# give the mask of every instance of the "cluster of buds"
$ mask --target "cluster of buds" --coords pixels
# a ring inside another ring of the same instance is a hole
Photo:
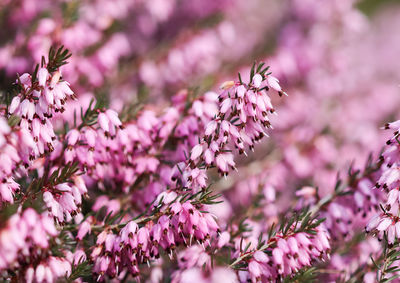
[[[218,94],[214,92],[209,91],[202,96],[195,99],[188,110],[186,115],[179,121],[173,134],[175,138],[182,140],[183,144],[182,148],[182,152],[192,148],[198,143],[198,139],[204,132],[206,126],[218,113]],[[176,105],[180,112],[184,112],[188,93],[185,91],[177,94],[173,99],[174,105]],[[185,160],[182,157],[180,161]]]
[[[68,98],[76,98],[68,83],[61,80],[61,75],[58,70],[52,75],[44,66],[37,71],[37,79],[26,73],[19,77],[16,83],[20,86],[21,91],[18,95],[14,97],[8,110],[10,115],[18,115],[21,119],[19,126],[28,132],[36,144],[30,154],[30,159],[32,160],[39,156],[42,156],[46,151],[54,151],[54,141],[56,138],[51,120],[54,114],[58,112],[64,112],[64,106]]]
[[[206,270],[201,267],[195,267],[187,269],[182,270],[178,273],[175,273],[172,279],[171,283],[179,283],[188,282],[186,283],[194,282],[211,283],[226,282],[235,283],[239,283],[239,281],[235,272],[235,271],[227,267],[217,266],[210,270]]]
[[[80,129],[74,129],[69,131],[66,136],[66,143],[67,147],[64,152],[62,143],[56,150],[53,159],[58,158],[62,153],[66,162],[77,162],[85,168],[90,176],[96,180],[109,182],[113,180],[113,184],[120,184],[123,191],[128,191],[131,184],[133,184],[140,175],[146,173],[153,173],[157,170],[159,163],[158,159],[153,156],[155,151],[152,149],[154,140],[153,133],[156,126],[154,122],[155,117],[151,111],[145,111],[141,116],[140,123],[130,123],[123,125],[115,112],[111,110],[98,113],[98,123],[90,126],[85,126]]]
[[[379,239],[382,240],[386,231],[389,244],[394,244],[396,238],[400,238],[400,219],[397,215],[386,211],[378,214],[371,218],[367,225],[365,229],[367,233],[371,232],[374,234],[378,235]]]
[[[211,257],[209,253],[200,245],[194,245],[190,247],[189,247],[183,251],[181,251],[178,255],[178,264],[180,268],[180,270],[179,271],[187,269],[194,267],[203,267],[207,270],[211,270]]]
[[[354,201],[357,207],[357,211],[362,213],[362,217],[366,217],[370,212],[375,211],[379,208],[379,201],[381,200],[382,196],[381,192],[377,190],[371,190],[373,185],[372,181],[368,178],[362,178],[358,181],[356,190],[354,193]]]
[[[91,170],[91,172],[96,169],[96,164],[103,164],[111,161],[110,157],[111,145],[117,144],[109,141],[110,132],[105,132],[110,130],[110,126],[104,130],[102,129],[96,129],[89,126],[84,126],[81,130],[75,129],[69,131],[66,137],[67,144],[67,148],[64,153],[64,157],[66,162],[78,161],[84,167]],[[115,133],[115,127],[111,127],[113,133]]]
[[[326,218],[325,223],[324,223],[333,240],[346,239],[350,239],[353,235],[352,226],[356,216],[353,212],[352,208],[347,204],[343,202],[339,201],[335,201],[328,204],[325,212],[324,210],[321,214],[322,217]]]
[[[51,119],[56,112],[63,112],[66,101],[69,97],[75,99],[75,95],[70,88],[68,83],[61,80],[61,75],[58,69],[66,55],[68,58],[68,50],[64,50],[60,47],[58,55],[53,54],[49,60],[48,65],[40,68],[38,66],[33,76],[27,73],[19,76],[14,86],[14,91],[17,92],[10,104],[6,109],[9,113],[4,113],[8,118],[8,124],[4,118],[0,118],[0,151],[1,155],[0,176],[1,180],[0,191],[0,201],[13,202],[14,198],[14,194],[18,188],[12,177],[22,164],[26,169],[30,166],[32,161],[48,152],[53,151],[55,146],[58,142],[53,128],[52,119]]]
[[[54,282],[58,278],[71,274],[71,265],[67,260],[57,257],[51,255],[50,248],[50,239],[59,235],[52,219],[45,214],[40,215],[30,207],[22,212],[15,213],[7,221],[0,231],[0,271],[5,271],[12,270],[17,273],[16,275],[21,281],[32,282]]]
[[[252,76],[251,82],[248,84],[230,81],[223,83],[221,87],[223,91],[219,96],[220,102],[218,112],[215,118],[206,125],[204,138],[191,150],[190,160],[190,164],[192,168],[197,164],[205,163],[205,167],[216,166],[221,175],[227,175],[230,169],[235,169],[234,157],[232,151],[232,145],[238,150],[240,154],[246,154],[245,148],[246,144],[253,151],[255,143],[267,135],[266,130],[271,127],[268,114],[275,112],[270,99],[267,93],[270,87],[276,90],[281,94],[283,93],[279,85],[278,81],[271,76],[264,73],[268,70],[268,67],[261,71],[262,65],[259,66],[259,72]]]
[[[87,196],[87,190],[86,186],[82,177],[78,175],[72,177],[74,183],[62,183],[44,188],[43,199],[47,207],[50,214],[58,223],[62,224],[66,222],[70,222],[73,216],[80,212],[80,208],[82,203],[82,196]]]
[[[218,94],[209,91],[202,97],[196,98],[188,109],[186,103],[188,92],[183,90],[173,97],[175,105],[167,109],[163,114],[159,115],[154,110],[144,110],[139,113],[136,120],[125,123],[122,130],[115,131],[123,126],[114,111],[108,110],[98,114],[98,123],[69,131],[65,137],[67,147],[65,151],[62,143],[58,143],[52,157],[54,160],[64,153],[64,158],[67,163],[77,161],[87,170],[89,175],[94,179],[122,189],[125,193],[130,190],[132,184],[136,182],[143,175],[151,176],[149,184],[143,184],[147,187],[145,199],[149,203],[162,191],[156,190],[152,193],[154,187],[176,186],[175,179],[176,168],[172,164],[186,160],[185,155],[198,141],[198,136],[216,113]],[[201,174],[204,178],[198,180],[205,187],[205,174]],[[160,179],[154,176],[154,172],[162,172]],[[171,145],[169,141],[173,141],[173,149]],[[195,171],[192,177],[196,177]],[[164,160],[169,162],[159,162]]]
[[[91,254],[91,258],[94,262],[94,273],[99,274],[99,279],[106,274],[111,277],[114,277],[124,270],[128,270],[134,277],[139,274],[139,264],[146,263],[160,256],[160,249],[164,251],[171,257],[177,246],[182,245],[189,246],[193,243],[197,243],[202,244],[209,241],[210,237],[215,234],[219,229],[214,218],[208,213],[203,213],[197,208],[189,202],[182,202],[176,201],[168,204],[163,213],[156,221],[151,220],[141,227],[134,221],[130,221],[122,228],[118,234],[114,234],[111,229],[107,229],[100,233],[97,238],[96,245]]]
[[[22,160],[18,152],[18,137],[17,133],[12,132],[11,129],[4,118],[0,117],[0,202],[13,202],[15,192],[19,190],[19,184],[15,182],[12,176],[13,172],[16,168],[18,164]]]
[[[387,193],[387,198],[385,203],[381,207],[381,212],[372,217],[366,227],[366,232],[372,232],[382,239],[386,231],[387,235],[388,243],[393,244],[396,238],[400,239],[400,220],[399,216],[400,210],[400,195],[399,191],[400,181],[400,144],[398,139],[400,126],[400,121],[396,121],[391,123],[386,124],[385,128],[395,130],[392,138],[387,141],[387,146],[380,158],[383,163],[381,170],[381,174],[375,186],[376,189],[380,189]]]
[[[278,234],[267,242],[275,247],[268,248],[269,254],[265,251],[257,250],[253,251],[250,259],[248,262],[248,271],[238,273],[242,282],[250,279],[254,282],[270,282],[292,275],[304,267],[312,265],[316,260],[323,259],[328,256],[330,251],[329,236],[327,232],[323,227],[320,226],[315,229],[315,235],[309,234],[305,232],[300,232],[287,235],[282,235]],[[272,256],[267,255],[272,253]]]
[[[209,282],[211,283],[225,281],[234,283],[239,282],[235,271],[227,267],[217,266],[212,267],[212,262],[210,253],[204,250],[202,246],[198,245],[194,245],[190,247],[179,253],[178,258],[178,263],[179,269],[172,274],[172,278],[171,282],[175,283],[184,282],[189,282],[193,280],[197,282]],[[211,250],[215,250],[215,247],[211,247]]]
[[[118,117],[118,113],[113,110],[109,109],[108,109],[103,112],[98,113],[98,122],[106,137],[115,137],[117,129],[119,128],[123,128],[122,123]]]
[[[96,146],[96,142],[98,138],[110,137],[115,138],[118,128],[123,128],[122,123],[118,117],[118,114],[114,111],[109,109],[103,112],[99,109],[93,110],[98,113],[98,124],[100,128],[98,130],[93,126],[84,126],[81,130],[73,129],[69,131],[66,137],[68,148],[69,150],[73,150],[77,146],[81,144],[87,146],[86,150],[94,151]]]
[[[60,257],[50,256],[39,263],[36,267],[30,266],[26,271],[25,278],[25,282],[30,283],[34,282],[39,283],[46,282],[46,283],[50,282],[54,282],[71,274],[71,264],[67,259]]]
[[[369,158],[364,169],[360,169],[356,170],[351,166],[348,171],[348,177],[344,180],[337,179],[333,193],[322,198],[317,195],[317,191],[313,188],[314,194],[319,200],[317,205],[315,197],[312,202],[320,212],[320,216],[325,218],[324,225],[329,233],[333,241],[349,240],[353,237],[355,231],[354,227],[361,229],[367,222],[369,217],[375,214],[379,208],[379,203],[383,198],[383,193],[379,190],[372,190],[374,179],[379,172],[381,164],[372,162],[372,158]]]
[[[153,214],[131,221],[124,219],[115,224],[102,223],[104,229],[97,236],[96,244],[87,257],[94,263],[92,271],[101,279],[106,276],[115,277],[127,272],[134,276],[139,275],[139,265],[158,258],[163,251],[172,258],[177,246],[211,245],[210,239],[219,232],[219,227],[203,203],[212,203],[212,198],[203,202],[191,193],[183,194],[184,186],[195,189],[207,187],[206,167],[217,166],[223,175],[236,166],[230,149],[234,146],[243,154],[246,143],[253,150],[254,143],[266,135],[265,131],[270,125],[267,113],[275,112],[267,95],[269,81],[266,69],[255,74],[248,85],[241,83],[224,85],[221,96],[210,92],[188,105],[179,95],[174,98],[181,101],[158,116],[155,111],[145,110],[139,113],[135,121],[122,124],[115,111],[89,108],[82,117],[82,123],[70,130],[58,140],[55,134],[51,119],[56,113],[64,111],[64,105],[68,97],[75,98],[67,83],[61,80],[58,68],[48,67],[38,68],[33,76],[25,74],[18,79],[19,93],[12,101],[7,114],[11,117],[18,116],[17,128],[27,136],[21,136],[29,150],[27,163],[41,156],[50,157],[41,159],[38,165],[46,165],[45,169],[38,172],[41,181],[33,184],[40,187],[29,188],[26,198],[40,191],[45,205],[57,224],[66,224],[79,212],[83,197],[87,192],[85,181],[76,173],[81,170],[100,185],[110,184],[127,192],[137,181],[146,180],[141,185],[144,189],[146,205],[159,196],[152,205]],[[51,249],[43,247],[40,254],[26,256],[36,262],[24,264],[30,268],[24,274],[26,281],[54,281],[57,277],[71,274],[70,262],[77,264],[87,256],[80,249],[73,259],[66,261],[53,257]],[[86,234],[93,232],[92,224],[96,223],[95,217],[89,217],[81,223],[76,236],[81,244]],[[175,164],[180,162],[188,167],[181,172],[184,178],[179,178]],[[200,152],[196,158],[194,156],[199,149],[198,138],[206,131],[200,143],[209,146]],[[1,129],[5,140],[10,139],[10,130],[7,123]],[[190,163],[184,163],[188,149],[192,149]],[[61,273],[51,272],[56,263],[62,265],[59,269]],[[192,267],[197,268],[204,259],[199,258]],[[110,209],[121,209],[107,200],[103,200],[111,205]],[[207,162],[213,151],[212,161]],[[207,166],[201,166],[204,160]],[[172,190],[165,191],[165,186]],[[141,192],[134,192],[136,197]],[[54,236],[59,235],[55,229]]]

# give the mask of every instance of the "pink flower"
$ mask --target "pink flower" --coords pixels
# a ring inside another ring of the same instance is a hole
[[[47,69],[45,68],[40,68],[38,71],[37,75],[39,84],[40,86],[45,87],[47,79],[48,79],[49,73]]]
[[[87,219],[79,225],[79,229],[76,237],[78,240],[82,240],[86,235],[91,233],[91,218],[89,218]]]
[[[267,76],[267,82],[270,87],[275,90],[279,92],[283,91],[282,90],[279,84],[279,80],[275,77],[271,75]]]
[[[19,106],[20,104],[20,100],[21,101],[19,96],[15,96],[12,100],[8,110],[9,110],[10,115],[11,113],[12,115]]]
[[[100,127],[104,130],[104,132],[108,133],[110,130],[109,125],[109,121],[110,123],[109,119],[105,113],[99,113],[98,118],[99,123]]]
[[[191,152],[191,157],[190,155],[191,160],[195,160],[202,154],[203,150],[203,145],[201,144],[196,144],[198,145],[194,146]]]
[[[230,167],[234,168],[235,167],[235,163],[233,159],[233,155],[230,153],[222,153],[216,156],[216,164],[220,172],[221,172],[224,174],[225,174],[230,171]]]
[[[230,239],[230,235],[229,232],[225,231],[223,232],[222,232],[218,240],[218,245],[217,243],[218,248],[220,248],[224,246],[228,243],[229,243]]]
[[[259,74],[255,74],[253,77],[252,82],[255,87],[258,88],[260,87],[263,79],[261,75]]]
[[[117,112],[114,111],[110,109],[107,109],[105,113],[106,113],[108,120],[109,118],[110,123],[116,127],[121,127],[122,125],[122,123],[119,118]]]

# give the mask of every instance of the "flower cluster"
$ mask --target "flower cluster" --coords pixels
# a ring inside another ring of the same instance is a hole
[[[160,187],[165,186],[174,186],[176,171],[175,163],[185,160],[185,153],[189,151],[192,146],[197,143],[196,137],[204,130],[204,125],[210,121],[216,111],[217,94],[208,91],[204,96],[194,99],[189,108],[185,107],[188,92],[180,92],[173,99],[177,105],[168,109],[161,114],[156,111],[146,109],[140,112],[135,119],[122,124],[115,111],[89,107],[85,115],[90,122],[83,123],[81,127],[70,130],[65,137],[66,147],[60,143],[52,155],[53,160],[59,158],[62,154],[65,162],[78,162],[87,173],[101,184],[113,187],[125,192],[131,191],[132,184],[148,176],[147,191],[145,196],[148,204],[161,192]],[[161,176],[154,175],[158,170],[162,172]],[[92,121],[92,116],[97,117],[98,121]]]
[[[176,37],[186,27],[211,17],[230,6],[236,0],[206,1],[192,5],[182,2],[159,0],[150,4],[144,1],[133,2],[128,0],[120,0],[114,1],[102,0],[67,3],[60,1],[48,1],[44,3],[34,3],[29,0],[23,0],[17,4],[7,1],[1,4],[5,12],[5,20],[9,30],[15,31],[7,35],[10,40],[0,46],[0,68],[5,69],[8,77],[13,77],[15,73],[23,73],[30,69],[31,64],[40,60],[42,55],[47,52],[52,44],[63,44],[75,54],[69,65],[65,67],[65,74],[73,84],[86,92],[92,91],[93,87],[101,87],[108,83],[111,77],[117,73],[119,77],[132,77],[136,70],[130,70],[133,65],[137,65],[137,59],[146,57],[146,51],[159,48],[157,37],[171,37],[170,28],[174,29],[171,36]],[[130,69],[120,70],[119,66],[129,59]],[[124,28],[114,28],[123,22]],[[115,97],[122,97],[117,89]]]
[[[17,81],[18,85],[21,89],[20,93],[14,97],[8,109],[9,115],[18,115],[21,119],[20,124],[21,130],[25,132],[27,136],[33,137],[33,139],[36,144],[28,154],[31,160],[39,156],[43,156],[46,150],[50,152],[54,150],[54,140],[56,139],[51,119],[55,113],[65,111],[64,106],[68,98],[73,98],[75,97],[67,82],[61,80],[61,75],[58,71],[51,75],[45,66],[37,71],[37,78],[32,77],[30,74],[26,73],[20,76]]]
[[[229,282],[239,282],[234,270],[227,267],[220,267],[212,268],[211,254],[205,251],[203,247],[199,245],[195,245],[188,248],[182,252],[178,256],[178,264],[180,269],[176,271],[173,275],[172,282],[189,282],[195,280],[198,282],[217,282],[222,279],[223,279]]]
[[[292,275],[307,266],[311,266],[313,262],[321,259],[328,258],[331,247],[329,242],[330,238],[326,230],[322,227],[317,227],[312,235],[306,232],[278,233],[258,249],[240,252],[236,255],[239,260],[235,260],[234,264],[240,264],[242,260],[246,262],[247,267],[245,272],[239,272],[239,276],[241,281],[251,280],[253,282],[269,282]]]
[[[1,141],[0,148],[2,155],[2,162],[1,175],[2,179],[1,200],[9,202],[13,202],[14,193],[18,189],[18,185],[13,181],[12,174],[13,176],[22,164],[27,169],[34,160],[39,157],[43,157],[47,152],[52,152],[58,141],[54,132],[52,120],[53,116],[58,112],[63,112],[65,104],[68,98],[76,98],[66,81],[61,80],[61,73],[57,71],[60,64],[64,64],[65,60],[70,56],[67,49],[59,48],[56,54],[55,51],[50,52],[47,64],[40,68],[38,64],[33,76],[27,73],[20,75],[14,85],[14,90],[16,93],[10,104],[6,109],[5,117],[8,117],[8,123],[1,117]]]
[[[211,236],[215,235],[219,228],[214,218],[208,213],[203,213],[195,206],[188,202],[175,201],[171,203],[164,202],[160,205],[167,205],[161,210],[162,214],[157,220],[151,220],[141,227],[134,221],[129,222],[122,228],[118,234],[114,234],[111,229],[106,229],[97,236],[96,245],[91,254],[91,258],[94,262],[94,267],[93,272],[99,274],[100,279],[106,274],[111,277],[118,276],[122,271],[126,270],[134,276],[139,276],[139,265],[150,261],[160,256],[159,248],[165,251],[172,259],[174,250],[180,245],[190,246],[194,243],[199,243],[203,244],[208,242]]]
[[[28,208],[11,216],[0,230],[0,271],[13,272],[17,273],[18,278],[24,278],[26,282],[54,282],[58,278],[68,276],[71,272],[71,265],[65,258],[51,255],[51,240],[55,238],[59,233],[56,228],[52,219],[45,214],[39,215],[32,208]],[[5,276],[3,272],[1,276]]]
[[[198,145],[194,146],[191,152],[190,159],[191,163],[200,163],[204,162],[206,166],[216,166],[221,174],[225,175],[229,172],[231,168],[235,169],[234,157],[230,145],[231,143],[241,154],[246,152],[246,146],[253,150],[256,142],[267,136],[266,129],[272,127],[267,114],[275,111],[267,94],[267,90],[271,87],[283,94],[276,78],[265,73],[269,67],[262,69],[263,64],[259,64],[257,70],[261,72],[254,75],[250,84],[246,85],[241,82],[236,83],[232,81],[224,82],[221,87],[223,91],[219,96],[220,106],[216,118],[209,122],[205,128],[204,137]],[[196,177],[200,174],[195,173]]]
[[[389,245],[390,244],[394,244],[396,238],[400,238],[400,221],[399,217],[400,201],[399,187],[400,181],[399,158],[400,146],[398,139],[400,121],[395,122],[389,123],[384,128],[394,130],[394,135],[387,142],[387,146],[381,156],[381,161],[384,162],[381,174],[375,186],[375,190],[383,189],[387,196],[385,204],[381,208],[382,211],[371,218],[366,228],[367,232],[375,231],[382,240],[385,231],[386,232]]]
[[[61,224],[66,222],[70,222],[73,216],[80,212],[80,208],[82,203],[82,196],[87,195],[87,189],[82,177],[77,175],[72,175],[73,183],[60,183],[55,185],[49,186],[43,189],[43,200],[45,203],[48,210],[57,222]]]
[[[21,157],[19,154],[20,150],[24,150],[18,146],[22,143],[18,143],[19,139],[18,140],[19,134],[12,132],[6,120],[2,116],[0,119],[0,153],[1,157],[0,168],[0,176],[1,180],[0,189],[0,202],[10,202],[12,203],[14,199],[14,195],[20,188],[19,184],[15,182],[12,175],[18,166],[21,161]],[[27,146],[23,143],[22,147]],[[28,140],[28,142],[32,140]]]

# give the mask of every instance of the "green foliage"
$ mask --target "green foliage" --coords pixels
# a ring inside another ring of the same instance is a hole
[[[68,49],[64,48],[64,46],[62,46],[57,49],[57,51],[52,47],[50,48],[48,58],[47,68],[50,73],[57,71],[60,67],[68,63],[66,60],[72,56]],[[42,57],[42,64],[41,62],[42,67],[46,65],[45,63],[45,59],[46,58]]]
[[[73,282],[77,279],[79,278],[83,278],[91,276],[92,264],[91,265],[88,261],[84,261],[75,266],[72,267],[71,275],[68,277],[66,279],[67,282]]]
[[[291,217],[283,219],[279,228],[276,230],[274,225],[271,226],[268,233],[268,241],[263,240],[263,234],[260,235],[258,240],[257,249],[249,251],[250,243],[244,247],[242,245],[244,238],[242,237],[240,245],[240,256],[233,260],[229,267],[240,270],[248,266],[246,262],[256,250],[264,252],[271,256],[271,250],[276,244],[276,240],[274,238],[278,232],[283,235],[292,235],[296,233],[304,232],[312,235],[316,234],[315,228],[319,226],[325,219],[318,219],[318,215],[312,215],[312,214],[307,207],[298,213],[294,213]],[[315,269],[309,268],[310,269],[305,269],[296,273],[292,279],[299,275],[300,280],[306,279],[309,280],[315,276]],[[232,238],[236,237],[251,229],[247,227],[248,225],[243,220],[239,226],[238,232],[231,235]],[[292,282],[313,282],[311,281],[289,281]]]
[[[8,119],[8,124],[10,127],[14,127],[14,126],[18,125],[21,120],[22,119],[18,116],[16,115],[11,115]]]
[[[71,234],[65,231],[61,231],[57,238],[51,238],[52,243],[51,246],[51,252],[53,256],[61,257],[65,257],[64,251],[67,250],[72,250],[74,246],[75,247],[77,243],[76,242],[72,237],[71,239]]]
[[[73,1],[63,2],[61,5],[63,16],[64,22],[64,26],[68,27],[69,26],[71,25],[79,19],[79,15],[80,1],[74,0]]]
[[[33,171],[30,176],[25,179],[21,179],[20,181],[25,183],[26,190],[20,194],[16,201],[16,205],[22,205],[24,209],[28,207],[33,207],[36,211],[41,212],[43,211],[43,202],[42,195],[43,189],[51,189],[52,191],[56,191],[55,186],[62,183],[73,182],[71,178],[75,175],[79,174],[78,172],[79,168],[78,163],[69,163],[62,168],[56,169],[49,177],[49,167],[46,167],[43,176],[39,178],[36,171]],[[21,188],[25,187],[22,183]]]
[[[381,7],[385,5],[399,3],[398,0],[361,0],[363,1],[359,1],[358,5],[357,5],[360,10],[364,13],[370,16],[374,14],[374,12],[378,11]]]
[[[103,108],[104,106],[100,100],[97,100],[95,105],[93,105],[93,104],[95,100],[91,98],[91,100],[88,107],[84,113],[83,114],[83,110],[81,107],[81,112],[80,114],[82,123],[77,127],[76,122],[76,113],[74,113],[74,127],[76,127],[79,129],[83,128],[85,126],[91,126],[97,123],[97,119],[99,112],[99,110]]]
[[[4,204],[0,212],[0,230],[6,224],[8,219],[18,211],[19,205],[16,203],[13,204],[5,205]]]
[[[293,275],[294,276],[287,277],[282,281],[285,283],[292,283],[296,282],[300,283],[307,282],[316,282],[318,274],[318,271],[316,267],[309,267],[311,268],[306,268],[302,269]]]
[[[74,162],[76,163],[68,164],[63,168],[59,168],[53,172],[47,181],[47,183],[54,186],[55,185],[67,182],[72,182],[71,177],[75,175],[78,172],[79,168],[79,162]]]
[[[250,74],[250,82],[252,82],[252,80],[255,74],[260,74],[263,78],[267,75],[269,75],[272,73],[265,73],[269,70],[270,66],[263,67],[265,66],[265,63],[263,62],[257,64],[257,63],[255,60],[254,62],[251,69]],[[242,80],[240,74],[239,75],[239,79],[242,83]],[[257,69],[256,67],[257,65]]]
[[[1,93],[0,98],[0,103],[6,105],[6,111],[8,114],[8,107],[10,104],[13,98],[20,93],[23,89],[20,83],[13,83],[8,89],[8,90]]]
[[[326,219],[324,218],[318,219],[318,215],[313,214],[308,207],[304,207],[300,212],[295,212],[291,217],[285,218],[281,221],[280,229],[278,230],[284,234],[293,233],[305,232],[311,234],[316,234],[315,228],[319,226]]]
[[[377,271],[376,274],[376,281],[380,283],[390,282],[400,277],[400,274],[394,274],[400,272],[400,268],[398,265],[400,258],[399,242],[397,240],[393,245],[389,245],[386,232],[385,231],[383,242],[383,252],[379,258],[375,259],[371,256],[371,260],[373,263]]]
[[[127,211],[123,211],[123,210],[117,213],[113,216],[111,215],[115,212],[114,211],[110,211],[106,216],[103,221],[105,226],[108,226],[118,224],[120,223],[122,219],[127,213]]]

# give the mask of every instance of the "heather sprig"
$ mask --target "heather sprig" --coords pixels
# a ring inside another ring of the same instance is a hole
[[[400,258],[399,244],[397,242],[389,245],[387,235],[384,236],[382,254],[377,258],[374,259],[371,255],[371,259],[376,269],[376,282],[383,283],[392,281],[400,277],[400,269],[398,265]]]
[[[330,250],[329,237],[327,232],[321,223],[324,219],[318,220],[310,217],[310,213],[305,211],[299,215],[294,215],[286,224],[282,224],[280,228],[276,230],[271,227],[267,240],[263,240],[262,234],[260,235],[257,246],[253,248],[250,241],[244,248],[243,239],[241,239],[237,258],[233,260],[230,266],[236,269],[248,271],[247,277],[252,280],[281,280],[287,277],[296,276],[295,274],[304,267],[310,266],[313,261],[324,258],[329,255]]]

